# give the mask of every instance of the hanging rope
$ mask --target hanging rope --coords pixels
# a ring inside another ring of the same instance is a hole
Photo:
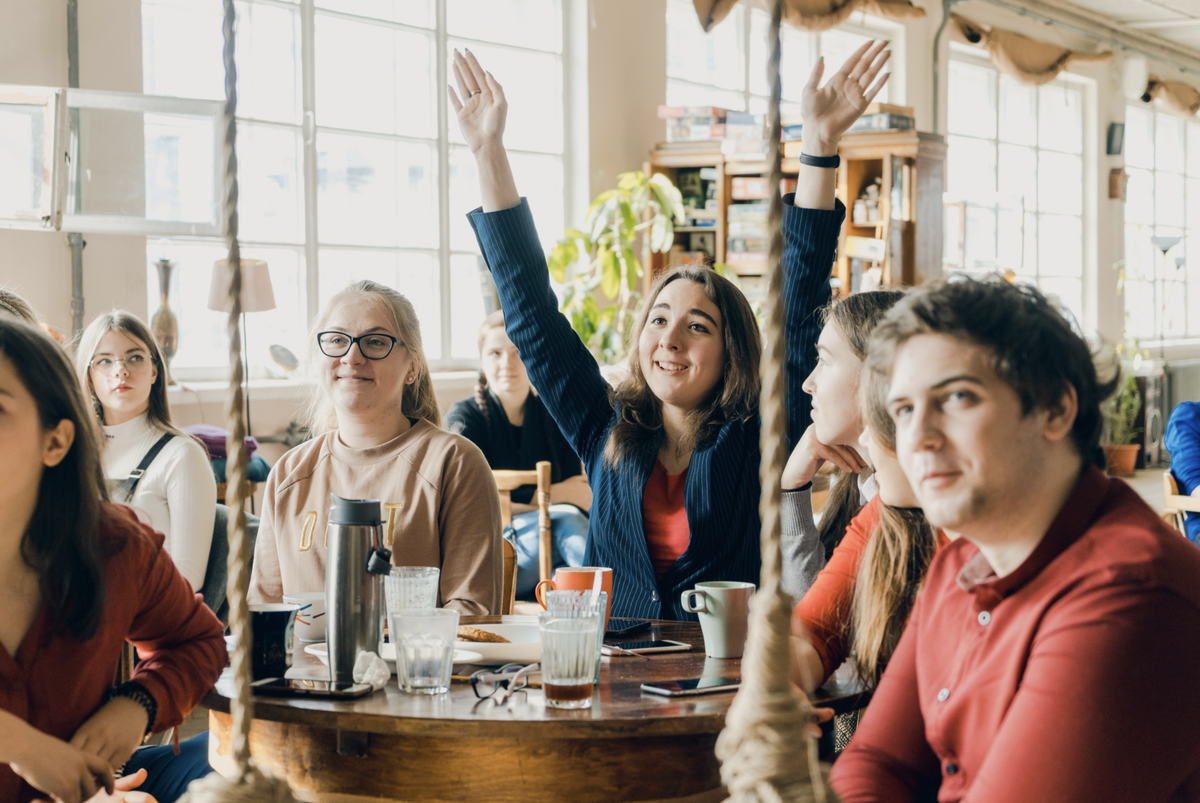
[[[716,747],[723,781],[734,803],[769,803],[801,801],[823,802],[834,797],[825,789],[816,755],[816,743],[804,732],[810,713],[790,681],[790,600],[781,589],[780,481],[787,456],[785,389],[785,312],[782,308],[783,202],[779,190],[782,177],[780,104],[781,82],[779,71],[781,55],[780,30],[783,0],[773,1],[769,38],[768,82],[771,88],[769,123],[770,202],[768,224],[770,232],[766,346],[762,354],[760,502],[762,567],[759,587],[752,600],[749,631],[743,662],[742,686],[732,705]]]
[[[244,371],[241,355],[241,274],[238,235],[238,191],[236,137],[237,78],[235,58],[235,28],[236,16],[234,0],[224,0],[224,59],[226,99],[223,116],[225,127],[223,153],[225,160],[224,184],[226,217],[224,231],[228,247],[227,326],[230,361],[229,389],[227,399],[227,423],[230,433],[227,445],[227,502],[230,509],[227,599],[232,633],[238,638],[231,659],[235,690],[231,703],[232,723],[232,756],[236,765],[236,776],[230,780],[214,772],[191,784],[181,803],[237,803],[255,801],[285,803],[293,799],[286,782],[263,773],[252,763],[249,742],[253,711],[251,662],[252,632],[247,598],[251,558],[244,507],[248,494],[246,467],[244,408],[242,386]]]

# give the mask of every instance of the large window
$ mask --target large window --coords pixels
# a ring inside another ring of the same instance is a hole
[[[1157,113],[1144,106],[1131,106],[1126,109],[1125,161],[1128,179],[1125,209],[1125,305],[1127,334],[1144,339],[1169,339],[1200,336],[1200,264],[1191,265],[1185,256],[1200,245],[1200,124],[1165,113]]]
[[[704,33],[691,0],[667,0],[667,104],[675,106],[714,106],[736,111],[767,112],[770,90],[767,81],[769,13],[740,2],[710,34]],[[781,28],[782,55],[781,68],[783,101],[781,107],[783,114],[798,114],[802,91],[816,58],[823,55],[827,63],[827,75],[832,74],[856,48],[871,38],[890,37],[893,55],[887,66],[894,74],[875,100],[902,102],[903,74],[902,27],[861,13],[839,28],[814,35],[785,25]]]
[[[952,58],[949,65],[948,148],[944,268],[974,274],[999,271],[1035,285],[1058,300],[1082,322],[1083,228],[1083,90],[1063,79],[1038,87],[1025,86],[987,66]]]
[[[317,0],[310,6],[287,0],[248,0],[238,3],[240,229],[245,257],[266,259],[270,265],[278,309],[248,316],[252,365],[266,365],[266,347],[277,342],[305,357],[308,321],[324,301],[350,281],[369,278],[400,290],[418,310],[426,355],[434,369],[476,364],[476,332],[484,314],[476,242],[464,215],[479,203],[473,159],[463,143],[445,94],[453,49],[469,48],[505,85],[510,107],[506,139],[519,185],[531,201],[542,237],[552,243],[564,227],[563,21],[560,0]],[[149,94],[223,98],[221,0],[143,0],[144,91]],[[195,238],[150,239],[150,261],[164,255],[178,263],[171,299],[181,322],[180,349],[173,365],[195,375],[227,361],[222,315],[205,309],[213,261],[223,256],[220,240]],[[158,282],[150,266],[150,310],[158,307]]]

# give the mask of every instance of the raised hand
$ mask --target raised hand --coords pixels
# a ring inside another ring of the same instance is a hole
[[[814,156],[830,156],[836,154],[838,139],[863,113],[887,81],[890,72],[876,78],[891,54],[886,39],[863,44],[822,87],[821,82],[825,67],[823,59],[818,60],[803,91],[801,106],[803,122],[803,151]]]
[[[507,112],[507,104],[503,90],[498,81],[481,67],[474,54],[468,50],[465,54],[455,49],[452,67],[458,89],[457,94],[453,87],[447,86],[449,99],[456,113],[461,131],[473,154],[489,146],[501,146]]]

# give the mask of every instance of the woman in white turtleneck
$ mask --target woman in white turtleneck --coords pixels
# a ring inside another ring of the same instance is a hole
[[[86,396],[90,399],[105,436],[103,466],[112,501],[132,507],[140,518],[165,536],[165,550],[193,589],[199,591],[204,581],[211,546],[216,508],[216,483],[209,458],[201,444],[172,425],[166,390],[167,378],[161,353],[152,334],[138,317],[125,311],[114,311],[98,316],[83,333],[76,355],[76,367]],[[131,497],[123,488],[128,477],[166,432],[173,435],[146,469]]]

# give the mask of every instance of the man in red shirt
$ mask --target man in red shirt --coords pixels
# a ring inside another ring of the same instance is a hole
[[[843,801],[964,801],[994,803],[1200,800],[1200,552],[1170,528],[1122,481],[1109,479],[1096,467],[1102,419],[1100,404],[1116,384],[1099,382],[1086,344],[1040,292],[997,280],[937,282],[911,292],[876,331],[868,359],[869,368],[890,376],[889,411],[896,423],[898,457],[931,524],[962,535],[936,556],[904,634],[853,741],[833,768],[832,783]]]

